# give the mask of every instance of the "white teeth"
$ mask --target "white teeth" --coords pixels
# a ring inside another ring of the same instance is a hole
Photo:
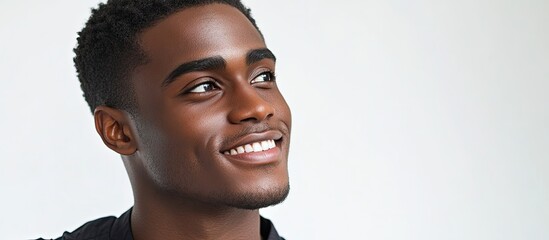
[[[245,144],[247,145],[244,145],[245,152],[248,153],[253,152],[253,147],[249,144]]]
[[[265,141],[256,142],[237,147],[238,148],[231,149],[227,151],[223,152],[223,154],[228,155],[235,155],[244,153],[259,152],[268,150],[276,147],[276,144],[274,140],[263,140]]]
[[[252,146],[254,150],[254,152],[259,152],[263,151],[263,149],[260,143],[258,142],[254,142]]]
[[[245,151],[244,147],[240,146],[236,148],[238,154],[244,153]]]
[[[261,146],[263,150],[267,150],[270,149],[270,143],[269,145],[270,140],[266,140],[268,141],[263,141],[261,142]]]

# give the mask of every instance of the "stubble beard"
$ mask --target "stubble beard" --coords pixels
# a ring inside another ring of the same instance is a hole
[[[222,203],[227,206],[237,208],[239,209],[254,210],[271,206],[276,205],[283,202],[287,197],[289,193],[290,189],[290,185],[286,184],[285,186],[279,188],[271,189],[263,189],[256,191],[252,192],[238,193],[226,193],[218,195],[215,198]]]
[[[193,192],[188,189],[180,189],[187,184],[181,183],[182,179],[170,179],[169,176],[173,176],[178,174],[172,173],[170,169],[166,169],[155,167],[154,164],[149,164],[148,168],[153,172],[151,176],[158,187],[164,191],[187,200],[194,200],[203,204],[218,206],[223,206],[248,210],[254,210],[280,204],[289,196],[290,187],[288,179],[286,177],[286,183],[268,188],[263,188],[259,187],[243,192],[238,191],[234,192],[229,191],[202,193]],[[143,119],[139,120],[136,125],[138,133],[145,144],[149,146],[153,146],[153,149],[162,149],[159,145],[168,145],[170,142],[162,141],[158,141],[156,129],[151,127],[150,124],[143,124]],[[151,159],[164,154],[159,151],[149,156],[141,156],[144,158]],[[182,182],[192,182],[192,179],[186,179]]]

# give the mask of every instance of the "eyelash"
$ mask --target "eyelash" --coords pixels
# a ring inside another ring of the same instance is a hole
[[[209,80],[209,81],[202,82],[194,86],[185,92],[186,93],[199,93],[197,94],[208,92],[214,90],[219,89],[217,82],[213,80]],[[265,71],[260,73],[253,78],[250,83],[253,84],[258,82],[254,82],[254,80],[263,75],[267,75],[269,78],[269,80],[265,80],[258,83],[265,82],[273,82],[276,80],[276,76],[274,72],[269,70],[270,71]],[[194,92],[197,88],[201,86],[206,86],[204,85],[209,85],[213,87],[209,90],[205,90],[204,92]]]
[[[269,70],[270,71],[266,71],[262,72],[256,76],[252,79],[251,84],[255,83],[253,81],[257,78],[261,76],[266,74],[269,78],[269,80],[263,82],[272,82],[276,81],[276,76],[274,72]]]
[[[187,91],[185,92],[188,93],[202,93],[211,91],[219,88],[218,84],[214,81],[213,80],[209,80],[209,81],[202,82],[194,86]],[[210,90],[206,90],[203,92],[194,92],[194,90],[195,90],[201,86],[206,86],[204,85],[208,85],[212,86],[212,89]]]

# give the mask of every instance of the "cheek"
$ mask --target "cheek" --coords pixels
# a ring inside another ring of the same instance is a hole
[[[289,106],[283,97],[281,95],[282,101],[281,108],[283,109],[284,115],[285,120],[289,128],[290,126],[291,128],[291,121],[292,119],[291,114],[291,110]]]
[[[176,166],[177,161],[172,161],[175,157],[176,154],[169,149],[177,149],[174,143],[166,133],[164,129],[158,127],[158,124],[144,123],[143,121],[139,126],[138,124],[140,143],[137,153],[139,157],[143,162],[144,170],[147,174],[157,185],[167,187],[173,182],[174,171],[178,169],[183,169],[183,166]]]
[[[143,148],[139,152],[149,175],[156,184],[166,189],[192,191],[206,187],[214,180],[215,175],[219,175],[218,167],[215,161],[209,161],[217,151],[218,142],[217,137],[221,131],[220,126],[224,118],[209,110],[193,111],[187,108],[184,113],[173,111],[156,118],[154,122],[139,127],[140,137]]]
[[[291,110],[289,106],[282,95],[277,88],[277,93],[270,96],[267,100],[272,103],[275,108],[278,115],[278,118],[287,125],[288,129],[291,129],[291,121],[292,119],[291,114]]]
[[[185,173],[193,175],[196,172],[211,171],[215,166],[215,161],[207,161],[212,158],[212,154],[217,154],[219,150],[220,134],[224,128],[226,118],[220,110],[197,105],[174,107],[174,110],[164,115],[162,123],[162,134],[166,145],[161,147],[164,153],[161,153],[169,166],[178,169],[184,168]],[[192,172],[186,171],[191,168]]]
[[[227,118],[223,110],[210,106],[201,106],[201,104],[191,106],[181,107],[181,110],[169,115],[172,134],[186,145],[195,147],[197,151],[216,147],[217,146],[211,146],[217,144],[216,139],[219,134],[226,126],[227,122]]]

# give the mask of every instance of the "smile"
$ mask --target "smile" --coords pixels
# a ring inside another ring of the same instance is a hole
[[[267,140],[255,142],[248,144],[243,145],[226,151],[222,154],[229,155],[236,155],[245,153],[260,152],[269,150],[276,147],[276,145],[275,140],[271,139],[272,140]]]

